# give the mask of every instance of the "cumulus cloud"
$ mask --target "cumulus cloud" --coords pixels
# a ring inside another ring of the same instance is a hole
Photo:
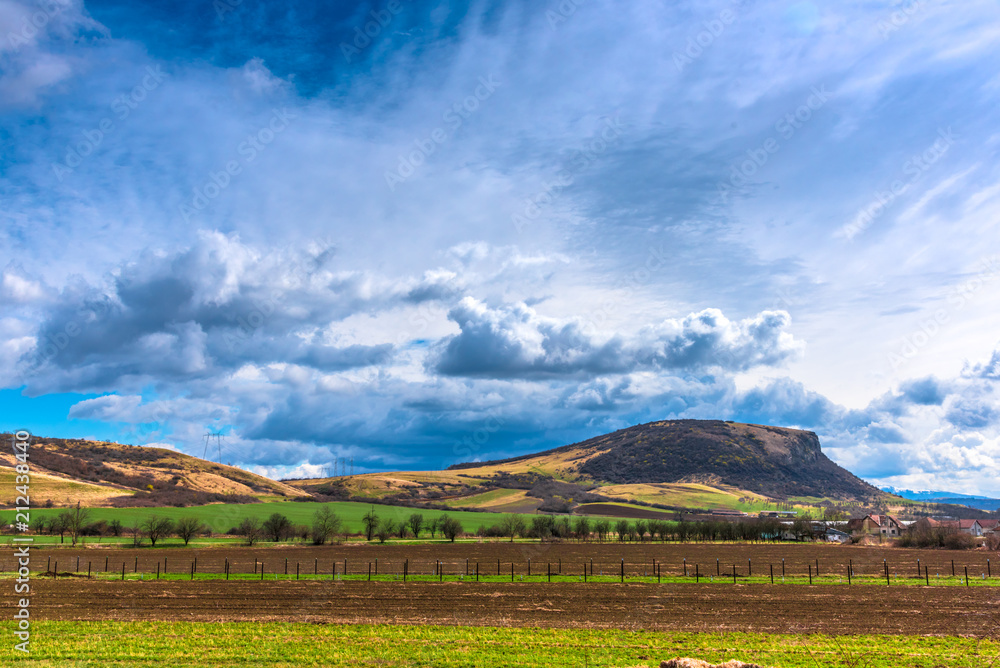
[[[264,253],[218,233],[205,233],[193,247],[172,254],[148,253],[139,262],[125,267],[104,286],[78,282],[65,288],[51,304],[39,304],[44,314],[32,349],[22,356],[23,381],[46,388],[108,390],[121,379],[174,381],[207,377],[251,363],[261,365],[275,363],[300,365],[321,371],[334,371],[390,363],[395,343],[339,343],[327,333],[330,325],[362,312],[380,312],[399,306],[446,298],[453,292],[454,273],[433,270],[420,277],[398,279],[334,270],[329,247]],[[4,283],[28,299],[41,291],[8,271]]]
[[[76,59],[67,53],[65,46],[78,37],[88,34],[107,35],[106,29],[89,17],[83,6],[82,0],[55,0],[43,3],[22,2],[17,0],[7,0],[0,5],[0,108],[36,104],[43,93],[57,84],[70,78],[79,65]]]
[[[9,140],[0,159],[0,267],[0,354],[5,386],[38,393],[85,390],[122,396],[79,406],[72,415],[127,425],[123,439],[175,443],[200,454],[205,429],[224,430],[233,460],[261,467],[319,466],[349,450],[372,466],[425,465],[525,452],[664,417],[727,418],[813,428],[839,460],[869,476],[934,476],[983,486],[996,479],[997,421],[991,410],[1000,357],[982,360],[955,378],[964,350],[982,350],[996,305],[981,258],[997,212],[994,2],[971,0],[961,10],[923,3],[904,25],[879,35],[885,7],[830,3],[804,13],[756,2],[695,60],[675,60],[713,12],[698,4],[587,2],[553,31],[545,5],[460,3],[444,12],[436,3],[407,2],[394,26],[349,63],[330,45],[353,40],[359,9],[300,0],[234,8],[223,20],[210,9],[139,2],[101,13],[102,27],[89,18],[81,1],[0,1],[0,103]],[[892,184],[939,134],[952,124],[956,144],[902,192]],[[886,194],[894,197],[850,245],[829,233]],[[908,379],[896,365],[884,375],[887,341],[906,336]],[[493,96],[472,99],[482,76],[499,83]],[[291,121],[278,135],[268,127],[276,108]],[[446,120],[470,98],[477,109]],[[390,192],[385,175],[408,173]],[[180,215],[200,195],[200,210]]]
[[[643,370],[676,370],[715,367],[728,371],[741,371],[758,366],[777,366],[798,355],[803,347],[785,330],[791,321],[787,312],[766,312],[738,322],[731,322],[717,309],[709,309],[678,319],[669,319],[630,334],[618,334],[602,340],[587,332],[579,320],[561,320],[543,317],[524,303],[504,305],[493,308],[474,298],[466,297],[448,315],[460,327],[460,333],[444,341],[434,368],[445,375],[504,378],[582,374],[597,375]]]

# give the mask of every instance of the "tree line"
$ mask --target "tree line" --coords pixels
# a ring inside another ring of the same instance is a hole
[[[480,526],[475,535],[488,538],[530,538],[543,540],[566,539],[629,542],[656,541],[731,541],[759,542],[777,540],[789,533],[797,539],[810,537],[813,529],[808,518],[798,518],[788,526],[773,518],[738,521],[723,520],[673,521],[650,519],[618,519],[559,516],[547,514],[528,517],[516,514],[504,514],[493,527]],[[33,523],[34,530],[59,535],[62,543],[68,536],[74,546],[84,536],[128,536],[136,548],[148,542],[154,547],[159,540],[172,536],[182,539],[186,545],[196,535],[210,535],[212,530],[199,519],[191,517],[174,520],[155,514],[124,524],[119,520],[91,522],[89,509],[78,506],[47,519],[41,518]],[[298,526],[282,513],[274,513],[266,519],[248,516],[226,533],[241,537],[250,546],[262,541],[302,540],[317,545],[348,538],[349,533],[343,520],[328,506],[322,506],[314,515],[310,524]],[[384,543],[388,540],[440,536],[452,542],[466,533],[460,521],[446,514],[429,518],[417,512],[399,520],[378,516],[374,506],[362,517],[362,535],[367,541]]]

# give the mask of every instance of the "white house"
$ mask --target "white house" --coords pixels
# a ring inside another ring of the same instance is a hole
[[[979,520],[959,520],[959,529],[963,532],[977,537],[982,536],[984,532],[984,528],[979,522]]]

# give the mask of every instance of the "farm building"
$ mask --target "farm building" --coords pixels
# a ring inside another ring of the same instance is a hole
[[[982,528],[984,535],[990,533],[1000,533],[1000,520],[990,519],[992,520],[979,520],[979,523]]]
[[[971,520],[958,520],[959,529],[963,532],[978,537],[983,535],[984,530],[979,520]]]
[[[852,532],[859,531],[874,535],[881,535],[890,537],[899,536],[904,528],[902,523],[896,518],[890,515],[869,514],[861,518],[853,519],[848,522],[847,529]]]
[[[825,540],[828,542],[843,543],[849,542],[851,537],[849,533],[836,529],[832,527],[828,527],[824,533]]]

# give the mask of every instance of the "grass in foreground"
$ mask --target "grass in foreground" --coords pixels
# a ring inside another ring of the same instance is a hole
[[[949,637],[781,635],[738,633],[670,633],[612,630],[561,630],[443,626],[326,625],[286,623],[76,622],[37,622],[32,625],[32,650],[18,662],[35,666],[182,667],[249,666],[305,667],[310,666],[430,666],[446,668],[485,667],[656,667],[661,660],[686,655],[718,663],[733,658],[781,668],[891,667],[930,668],[944,665],[954,668],[986,668],[999,664],[1000,644],[994,640]],[[10,642],[0,652],[5,664],[14,653]],[[12,639],[12,622],[2,622],[3,636]]]

